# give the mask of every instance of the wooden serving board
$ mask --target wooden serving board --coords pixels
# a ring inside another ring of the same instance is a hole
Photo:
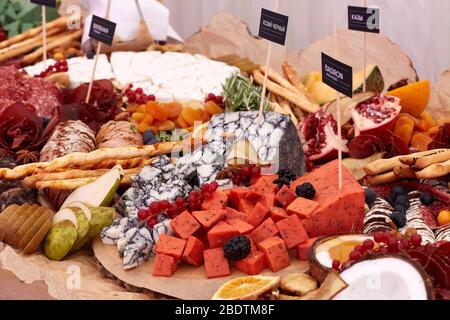
[[[97,259],[105,269],[120,280],[135,287],[146,289],[176,298],[188,300],[209,300],[221,285],[231,279],[246,275],[234,269],[231,276],[212,279],[207,279],[203,267],[197,268],[183,264],[179,268],[173,276],[169,278],[152,276],[153,258],[148,261],[144,264],[136,268],[129,270],[124,270],[122,264],[122,259],[118,253],[117,247],[113,245],[105,245],[98,236],[92,244],[93,251]],[[291,265],[281,271],[274,273],[267,269],[261,275],[276,275],[283,276],[288,274],[306,272],[309,268],[307,261],[300,261],[291,257]]]

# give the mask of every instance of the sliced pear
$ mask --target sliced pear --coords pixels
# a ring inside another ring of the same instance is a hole
[[[88,220],[80,208],[72,208],[69,210],[72,210],[75,214],[77,218],[78,226],[78,230],[77,228],[78,235],[77,239],[73,245],[74,246],[79,245],[79,242],[85,237],[89,230],[90,226],[89,220]]]
[[[63,209],[58,212],[53,216],[52,223],[53,226],[63,221],[70,221],[78,230],[78,223],[76,215],[75,215],[74,211],[73,211],[69,209]]]
[[[123,177],[123,169],[119,166],[113,168],[93,182],[77,189],[70,194],[61,207],[62,208],[67,208],[71,203],[80,202],[88,206],[98,207],[101,206],[108,206],[117,190]]]
[[[58,223],[51,228],[44,242],[43,248],[45,254],[49,259],[59,261],[63,259],[68,254],[78,237],[78,233],[77,229],[72,222],[67,220],[63,220]]]
[[[68,206],[69,209],[73,208],[77,208],[80,209],[87,219],[89,222],[92,218],[92,214],[91,211],[84,203],[80,202],[72,202],[74,203],[70,203]]]

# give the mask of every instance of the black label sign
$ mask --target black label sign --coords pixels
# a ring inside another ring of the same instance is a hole
[[[289,17],[281,14],[264,9],[262,9],[261,14],[260,24],[259,31],[259,36],[273,42],[283,45],[285,44],[286,37]]]
[[[116,23],[110,21],[97,16],[93,15],[89,33],[89,37],[104,43],[108,45],[112,45],[116,26]]]
[[[56,7],[56,0],[31,0],[31,3],[38,4],[38,5],[42,5],[50,7]]]
[[[359,7],[353,6],[348,6],[348,29],[352,30],[375,33],[380,33],[380,9],[374,8]]]
[[[352,97],[353,91],[353,78],[352,67],[342,63],[338,61],[323,53],[322,54],[322,80],[323,82],[337,91],[349,97]]]

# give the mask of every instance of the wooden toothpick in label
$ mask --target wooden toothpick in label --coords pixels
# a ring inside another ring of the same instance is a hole
[[[270,66],[271,55],[272,49],[272,42],[284,45],[286,39],[288,20],[288,16],[283,15],[278,13],[279,5],[279,0],[275,0],[274,11],[270,11],[262,8],[259,30],[259,36],[270,41],[269,44],[266,58],[265,71],[264,78],[259,111],[258,120],[259,123],[262,123],[264,119],[263,114],[265,103],[265,97],[267,89],[268,74]]]
[[[93,82],[95,78],[95,74],[99,56],[101,51],[102,43],[104,43],[108,45],[112,45],[116,26],[115,22],[108,21],[111,4],[111,0],[108,0],[107,4],[106,11],[104,18],[93,15],[91,24],[90,28],[89,37],[98,41],[94,62],[87,94],[85,102],[89,103],[90,98],[92,90]]]
[[[47,35],[46,12],[46,6],[52,7],[56,7],[56,0],[31,0],[31,3],[41,5],[41,13],[42,25],[43,55],[43,61],[44,69],[48,68],[47,67],[47,38],[46,33]]]

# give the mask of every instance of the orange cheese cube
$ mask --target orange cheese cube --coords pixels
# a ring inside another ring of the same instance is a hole
[[[234,236],[239,235],[239,231],[237,229],[222,221],[220,221],[208,232],[207,237],[209,242],[210,248],[216,248],[223,247],[224,244],[229,240],[234,237]]]
[[[156,254],[157,253],[158,253],[171,256],[177,259],[179,259],[180,258],[182,254],[186,244],[186,240],[181,239],[165,234],[161,234],[161,235],[155,247]]]
[[[318,238],[317,237],[315,238],[311,238],[309,239],[305,242],[301,244],[299,244],[296,248],[296,256],[298,260],[308,260],[308,253],[309,249]]]
[[[164,277],[170,277],[174,274],[177,269],[177,260],[173,257],[168,255],[162,254],[157,254],[154,261],[152,273],[153,276]]]
[[[240,234],[244,234],[249,232],[253,230],[254,228],[253,226],[244,221],[240,219],[231,219],[224,221],[233,227],[237,229]]]
[[[276,272],[285,268],[290,265],[290,260],[289,256],[284,240],[277,236],[275,237],[269,238],[265,240],[258,244],[258,248],[265,254],[266,258],[267,264],[272,271]]]
[[[286,213],[285,209],[273,206],[271,207],[269,207],[270,213],[270,217],[272,218],[274,222],[277,222],[288,217],[287,213]]]
[[[245,273],[249,275],[255,275],[259,274],[265,269],[267,264],[266,262],[266,258],[264,253],[260,251],[256,251],[256,252],[251,253],[245,258],[241,260],[236,261],[235,263],[235,267],[240,271]]]
[[[189,212],[185,211],[184,211],[176,217],[175,218],[171,220],[171,225],[177,235],[184,239],[188,238],[193,234],[200,228],[200,224],[197,221]]]
[[[268,238],[272,237],[278,234],[278,230],[275,224],[271,218],[268,218],[253,231],[251,232],[250,236],[257,244]]]
[[[249,187],[249,189],[256,192],[256,193],[263,194],[274,194],[276,191],[277,186],[272,182],[278,177],[275,175],[270,175],[268,176],[262,176],[258,178],[256,182]]]
[[[239,207],[238,210],[247,214],[248,215],[250,215],[255,206],[256,203],[253,201],[246,199],[241,199],[239,203]]]
[[[292,215],[276,223],[276,225],[281,236],[285,242],[288,249],[294,248],[296,246],[308,240],[308,236],[304,229],[298,216],[296,215]]]
[[[256,227],[261,224],[262,221],[266,218],[269,213],[269,209],[263,205],[259,203],[258,202],[250,213],[247,219],[247,223],[248,223]]]
[[[297,198],[296,194],[289,189],[285,184],[281,189],[276,195],[276,202],[284,208],[286,208]]]
[[[229,207],[227,207],[226,209],[225,207],[226,213],[226,219],[239,219],[245,221],[247,220],[248,216],[248,214],[241,212]]]
[[[235,187],[230,190],[230,191],[228,199],[229,203],[233,209],[239,209],[240,201],[242,198],[243,200],[248,191],[248,188],[244,187]]]
[[[227,206],[228,198],[228,192],[217,191],[212,194],[212,196],[210,200],[204,201],[201,205],[202,210],[212,210],[223,209]]]
[[[185,262],[192,265],[197,266],[197,267],[202,265],[203,263],[203,252],[209,248],[201,241],[197,238],[193,236],[190,236],[187,240],[185,248],[181,259]]]
[[[287,208],[286,212],[290,215],[294,215],[293,214],[297,215],[300,219],[310,218],[314,213],[320,206],[318,202],[301,197],[295,199]]]
[[[224,256],[224,252],[222,248],[216,248],[214,249],[209,249],[204,251],[204,255],[205,271],[208,278],[213,278],[227,276],[231,273],[228,261]]]
[[[192,214],[197,220],[205,229],[209,229],[219,222],[219,221],[224,219],[226,215],[226,211],[224,210],[206,210],[202,211],[193,211]]]

